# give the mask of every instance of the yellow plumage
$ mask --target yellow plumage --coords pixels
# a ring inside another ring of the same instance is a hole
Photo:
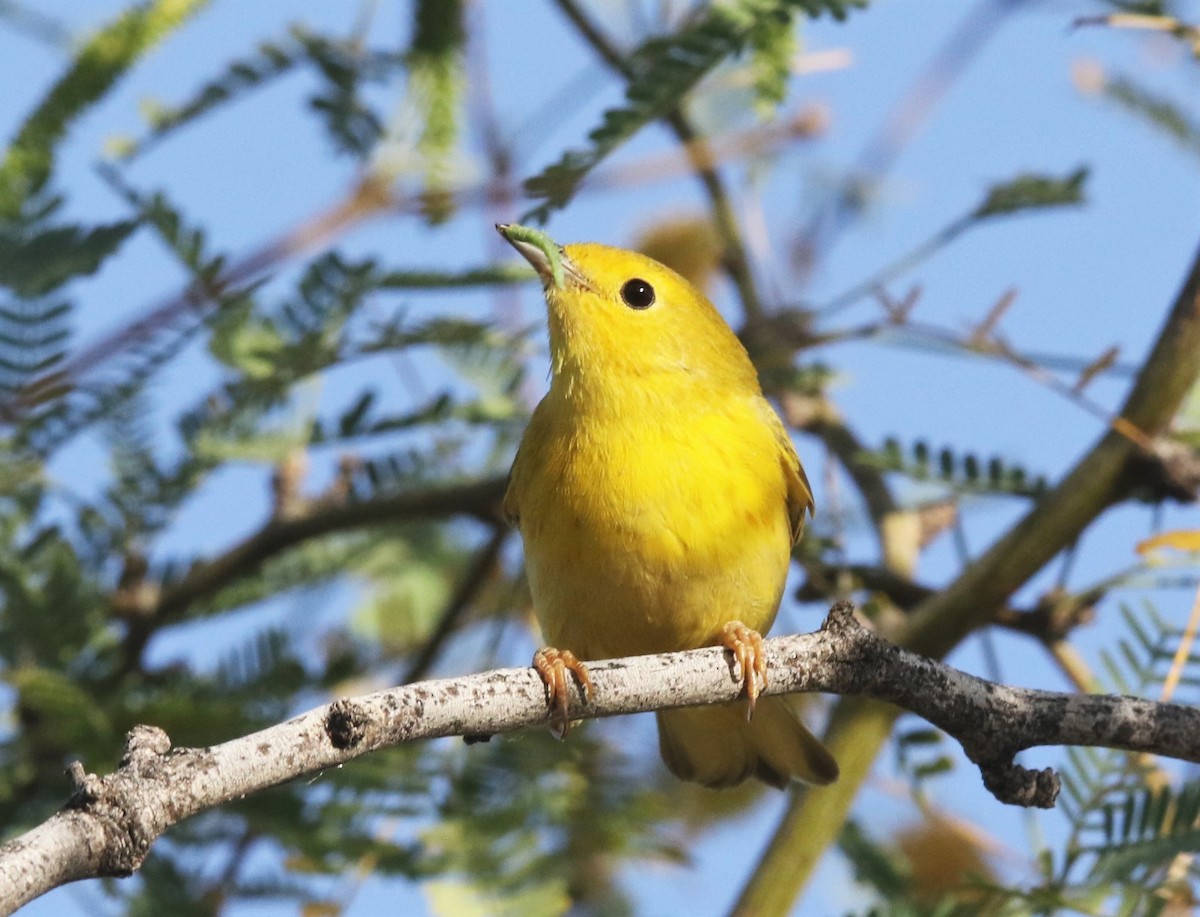
[[[671,270],[639,254],[588,243],[559,250],[538,234],[517,226],[500,228],[546,280],[552,366],[551,388],[535,411],[514,463],[504,509],[521,527],[534,606],[547,642],[584,660],[679,650],[722,643],[725,626],[735,620],[764,633],[772,624],[784,589],[791,548],[813,503],[808,484],[785,429],[761,393],[756,372],[739,340],[707,299]],[[658,713],[662,757],[676,775],[717,787],[754,775],[780,786],[790,777],[822,784],[836,778],[836,764],[780,697],[763,697],[748,723],[745,703]]]

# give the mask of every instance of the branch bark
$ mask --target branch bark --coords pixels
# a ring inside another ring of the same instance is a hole
[[[402,743],[450,735],[479,736],[550,724],[552,718],[541,679],[529,668],[498,670],[465,677],[424,682],[332,702],[288,721],[214,747],[172,749],[167,735],[152,725],[132,730],[118,771],[104,777],[87,774],[78,762],[69,770],[76,790],[64,808],[41,825],[0,847],[0,913],[8,914],[48,890],[82,878],[129,875],[141,865],[155,840],[172,825],[220,804]],[[1113,696],[1067,694],[996,685],[895,646],[858,622],[849,603],[837,603],[818,632],[767,640],[769,694],[818,691],[873,697],[912,710],[955,737],[980,769],[985,785],[1000,801],[1027,806],[1053,806],[1059,779],[1050,769],[1032,771],[1014,763],[1016,752],[1041,745],[1087,745],[1161,754],[1200,764],[1200,708]],[[592,701],[572,700],[570,717],[584,719],[736,700],[741,684],[727,650],[708,648],[695,651],[601,661],[589,666],[595,691]]]

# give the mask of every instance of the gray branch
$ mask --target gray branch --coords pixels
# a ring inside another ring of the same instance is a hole
[[[419,683],[334,702],[267,729],[210,748],[171,748],[167,734],[151,726],[136,727],[129,735],[125,755],[115,773],[99,778],[76,763],[69,772],[76,790],[64,808],[41,825],[0,847],[0,913],[8,914],[48,890],[82,878],[129,875],[140,866],[154,841],[173,824],[224,802],[339,765],[376,750],[420,739],[505,733],[551,722],[544,686],[532,669],[522,668]],[[1003,803],[1051,807],[1059,790],[1059,779],[1049,768],[1033,772],[1014,763],[1018,751],[1042,745],[1085,745],[1148,752],[1200,763],[1200,709],[1127,697],[1066,694],[997,685],[893,646],[857,621],[850,603],[837,603],[818,632],[768,640],[769,684],[765,693],[820,692],[874,697],[917,713],[955,738],[981,771],[985,785]],[[707,648],[694,651],[602,661],[589,666],[596,694],[590,704],[574,698],[569,715],[584,719],[735,700],[740,688],[727,651]]]

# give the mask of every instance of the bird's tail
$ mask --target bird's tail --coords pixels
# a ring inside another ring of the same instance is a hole
[[[746,721],[746,701],[712,706],[676,709],[657,712],[661,755],[668,768],[679,778],[714,787],[732,786],[752,775],[776,787],[784,787],[792,779],[819,785],[831,783],[838,778],[838,766],[831,754],[803,724],[785,695],[759,697],[752,721]]]

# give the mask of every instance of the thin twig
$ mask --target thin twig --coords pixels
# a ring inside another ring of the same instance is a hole
[[[1164,682],[1160,696],[1161,701],[1170,701],[1178,685],[1184,669],[1190,658],[1200,624],[1200,588],[1198,588],[1194,598],[1189,618],[1173,657],[1170,669]]]

